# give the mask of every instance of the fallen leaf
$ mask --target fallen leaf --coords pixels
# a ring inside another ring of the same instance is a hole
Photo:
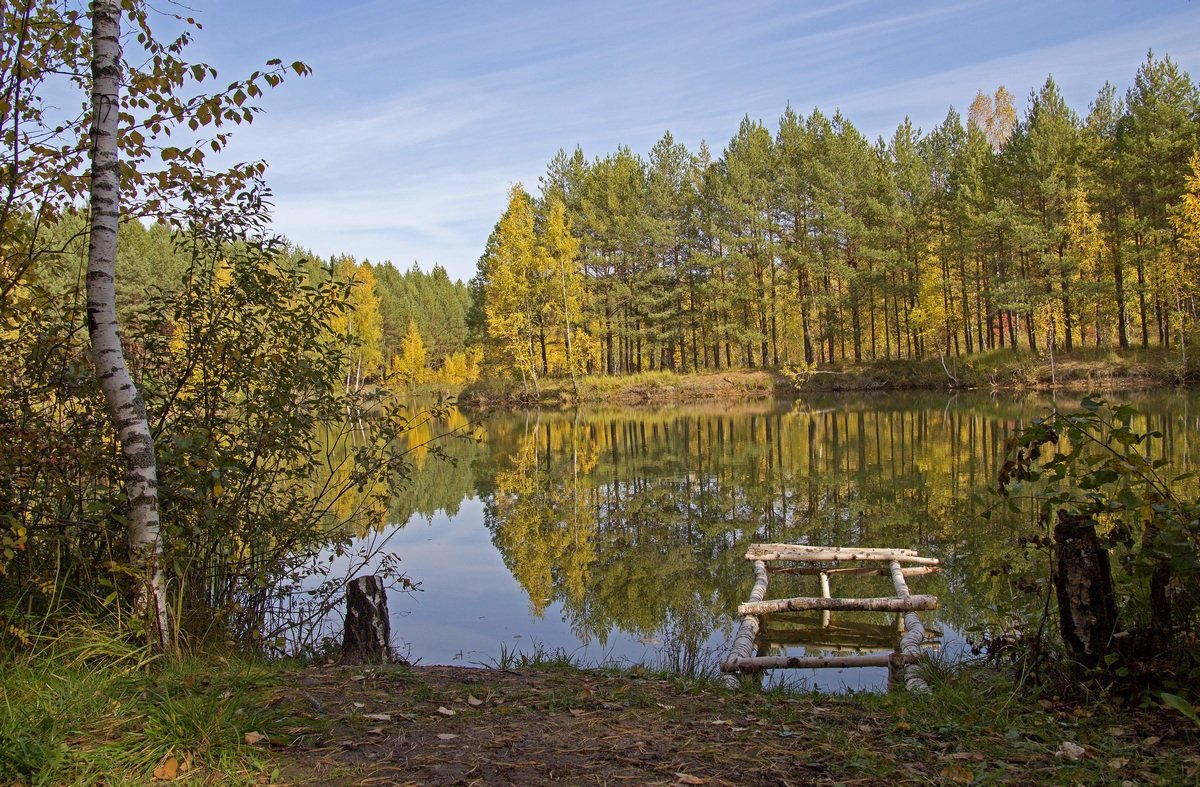
[[[441,705],[437,710],[438,713],[447,716],[452,716],[456,715],[456,712]]]
[[[352,702],[353,706],[357,709],[361,709],[365,707],[365,704],[360,702]]]
[[[467,700],[468,704],[473,707],[477,707],[483,705],[484,701],[470,694],[469,693]]]
[[[160,780],[172,780],[176,778],[179,768],[178,760],[173,756],[168,758],[157,767],[153,772],[153,778]]]
[[[1151,736],[1144,739],[1141,743],[1143,746],[1150,747],[1156,746],[1162,739],[1158,736]]]
[[[437,734],[438,739],[443,740],[451,740],[460,737],[456,734],[444,733]]]
[[[569,712],[573,717],[580,717],[586,714],[584,710],[578,709],[570,709]]]
[[[244,733],[244,739],[247,744],[253,745],[267,739],[267,736],[261,733],[254,731]]]
[[[895,731],[906,731],[911,730],[911,726],[908,722],[900,721],[895,726]]]
[[[367,734],[372,735],[380,735],[384,734],[384,727],[375,727],[367,730]]]
[[[391,721],[391,716],[387,713],[371,713],[369,714],[363,714],[363,718],[378,721]]]
[[[676,706],[660,703],[656,703],[657,706],[665,710],[672,710]]]
[[[949,764],[943,768],[940,774],[944,779],[954,782],[961,783],[970,783],[974,781],[974,774],[971,769],[959,764]]]
[[[1114,770],[1122,770],[1128,763],[1128,759],[1119,757],[1108,760],[1108,766]]]
[[[711,724],[716,725],[728,725],[732,722],[724,720],[717,719],[710,722]]]
[[[706,780],[687,773],[676,773],[675,775],[677,779],[676,783],[686,785],[702,785],[707,783]]]
[[[1065,741],[1060,744],[1059,749],[1055,752],[1055,756],[1064,758],[1071,761],[1077,761],[1084,758],[1087,753],[1085,748],[1069,741]]]

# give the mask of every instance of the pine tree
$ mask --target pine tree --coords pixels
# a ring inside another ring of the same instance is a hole
[[[1119,128],[1122,173],[1133,218],[1129,227],[1138,282],[1139,312],[1143,346],[1149,345],[1150,305],[1154,310],[1154,319],[1160,345],[1170,343],[1167,312],[1170,308],[1163,282],[1153,281],[1153,273],[1160,255],[1171,254],[1173,240],[1168,219],[1168,205],[1183,192],[1189,170],[1189,157],[1200,142],[1200,92],[1189,76],[1168,57],[1156,61],[1151,52],[1140,68],[1126,98],[1126,111]]]

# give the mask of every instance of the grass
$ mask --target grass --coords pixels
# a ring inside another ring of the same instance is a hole
[[[511,646],[501,641],[499,655],[481,666],[502,670],[534,669],[547,670],[579,670],[584,668],[580,661],[564,648],[551,648],[535,642],[532,651],[528,653],[518,647]]]
[[[168,662],[151,659],[145,649],[86,624],[76,623],[52,639],[48,635],[29,652],[4,655],[0,663],[0,783],[31,784],[137,784],[168,776],[246,782],[269,776],[275,768],[266,747],[273,742],[289,742],[287,708],[272,703],[272,693],[284,680],[279,667],[233,657],[197,657]]]

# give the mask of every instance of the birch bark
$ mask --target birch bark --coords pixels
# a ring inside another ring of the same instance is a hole
[[[87,285],[87,317],[93,364],[116,431],[124,464],[124,479],[129,508],[127,525],[132,564],[139,578],[135,596],[135,611],[148,622],[147,638],[162,651],[170,650],[172,639],[163,569],[157,489],[157,461],[144,403],[125,362],[115,313],[114,288],[119,212],[120,175],[117,136],[121,71],[120,8],[117,0],[93,0],[91,7],[92,35],[92,96],[90,210],[90,228]]]

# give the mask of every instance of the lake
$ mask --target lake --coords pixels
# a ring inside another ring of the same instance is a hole
[[[923,614],[927,627],[939,631],[941,652],[957,659],[968,636],[1009,628],[1039,597],[1020,591],[1045,573],[1017,540],[1045,532],[1031,517],[996,511],[986,520],[974,499],[995,483],[1006,440],[1022,425],[1049,411],[1050,398],[892,392],[817,396],[793,402],[709,403],[682,406],[487,413],[477,417],[479,440],[441,439],[443,458],[422,447],[413,452],[413,474],[391,507],[390,524],[366,539],[399,559],[402,572],[421,585],[418,592],[393,591],[389,598],[394,643],[409,660],[425,664],[500,665],[519,654],[564,652],[578,663],[665,666],[690,672],[719,660],[732,633],[733,615],[754,581],[744,550],[753,541],[910,548],[942,560],[943,573],[910,579],[912,592],[939,595],[940,610]],[[836,613],[825,630],[818,614],[795,617],[775,630],[779,651],[795,655],[887,651],[896,626],[887,613]],[[1183,472],[1195,468],[1200,457],[1200,397],[1194,391],[1113,395],[1146,413],[1141,425],[1163,433],[1150,449]],[[882,688],[886,669],[790,671],[780,679],[825,690]],[[838,577],[834,581],[834,596],[892,595],[887,578]],[[814,577],[772,577],[770,597],[818,594]],[[443,422],[424,425],[413,443],[465,426],[469,416],[456,412]],[[1080,396],[1058,396],[1061,408],[1075,409]]]

